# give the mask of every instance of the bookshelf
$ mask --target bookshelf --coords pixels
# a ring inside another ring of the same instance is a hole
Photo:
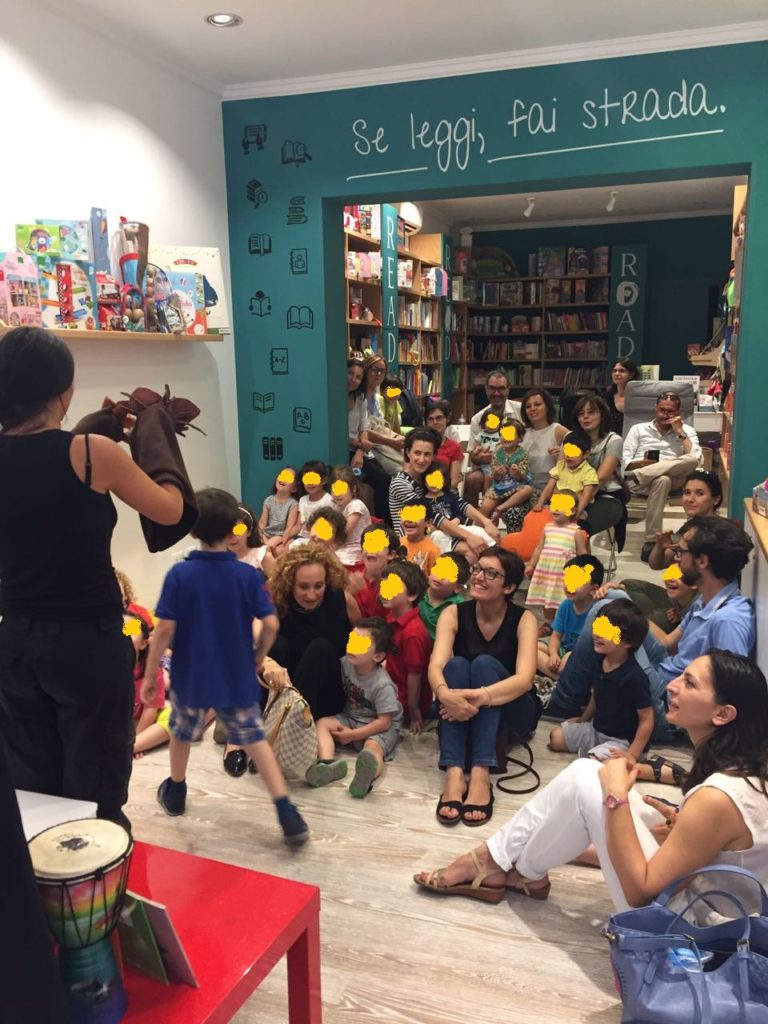
[[[747,191],[746,186],[739,186],[734,193],[733,239],[732,256],[734,262],[733,287],[725,289],[728,297],[727,315],[724,331],[722,362],[724,377],[729,383],[728,393],[723,404],[723,427],[719,457],[719,467],[725,506],[729,502],[733,436],[734,424],[737,411],[737,393],[739,334],[741,303],[741,290],[746,229],[746,209]]]
[[[536,276],[486,279],[466,279],[458,289],[466,298],[466,329],[464,335],[452,334],[452,361],[454,365],[454,379],[464,371],[467,383],[464,413],[468,419],[487,402],[483,389],[488,370],[501,364],[510,373],[510,395],[518,398],[532,386],[542,386],[556,393],[583,387],[601,387],[605,382],[608,352],[611,274],[608,267],[608,249],[603,248],[587,254],[585,250],[576,250],[591,269],[573,273],[542,273]],[[458,416],[461,412],[457,393],[454,412]]]
[[[345,209],[345,226],[344,231],[347,349],[348,355],[361,352],[367,349],[378,350],[380,345],[382,315],[380,219],[379,208],[374,206],[365,207],[359,206]]]

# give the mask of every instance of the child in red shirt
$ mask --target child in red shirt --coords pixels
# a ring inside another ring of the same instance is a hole
[[[426,681],[428,665],[433,644],[420,616],[418,606],[427,589],[427,580],[423,572],[413,563],[397,561],[388,567],[380,585],[381,600],[386,612],[386,621],[392,626],[395,651],[387,656],[386,668],[398,691],[398,697],[410,722],[410,730],[414,735],[421,732],[424,718],[431,704],[432,692]]]
[[[435,430],[441,436],[441,444],[434,458],[445,464],[449,470],[450,488],[457,491],[461,480],[461,471],[464,460],[464,453],[459,442],[445,436],[446,430],[450,423],[451,415],[451,407],[449,402],[445,400],[440,400],[429,406],[426,416],[426,426]]]
[[[354,597],[359,607],[363,618],[377,617],[386,618],[386,612],[380,600],[379,587],[382,576],[389,563],[401,556],[401,540],[391,528],[380,525],[371,525],[364,530],[361,537],[363,572],[350,574],[348,588]]]

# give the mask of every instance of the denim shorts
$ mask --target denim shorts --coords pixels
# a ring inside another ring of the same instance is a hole
[[[257,703],[247,708],[216,708],[216,718],[224,726],[229,744],[242,747],[265,739],[260,705]],[[200,737],[209,708],[190,708],[180,704],[171,690],[172,710],[170,724],[171,734],[180,742],[192,742]]]

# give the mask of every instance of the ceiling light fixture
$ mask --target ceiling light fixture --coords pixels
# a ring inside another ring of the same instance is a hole
[[[535,201],[535,197],[529,197],[527,205],[523,213],[523,217],[530,218],[534,209],[536,200]]]
[[[237,14],[225,13],[215,13],[208,15],[204,20],[213,27],[225,28],[230,27],[237,27],[243,23],[243,18]]]
[[[618,191],[613,190],[609,192],[609,197],[608,202],[606,206],[606,212],[612,213],[616,205],[618,195]]]

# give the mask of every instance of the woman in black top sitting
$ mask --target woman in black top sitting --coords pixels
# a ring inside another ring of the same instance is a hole
[[[624,357],[618,357],[613,366],[611,376],[611,383],[605,390],[604,397],[610,411],[610,430],[615,431],[619,436],[623,436],[624,405],[626,386],[632,380],[637,380],[639,375],[638,367],[631,359]]]
[[[280,690],[290,681],[306,699],[315,719],[341,713],[346,702],[342,685],[340,660],[345,652],[351,626],[360,621],[361,615],[356,602],[345,590],[348,575],[333,553],[321,543],[308,542],[293,548],[279,556],[267,583],[280,620],[280,631],[264,664],[264,680],[269,687]]]
[[[509,734],[524,738],[536,727],[539,704],[531,688],[536,668],[537,624],[534,614],[512,603],[512,596],[524,577],[524,564],[517,555],[496,546],[485,551],[471,570],[471,601],[446,607],[437,621],[436,639],[428,671],[430,685],[441,706],[440,767],[446,770],[445,788],[435,812],[441,824],[479,826],[491,819],[493,803],[489,769],[497,766],[496,749],[497,734],[503,719]],[[469,787],[464,774],[469,765]]]
[[[130,826],[121,809],[127,798],[133,747],[133,644],[123,633],[122,599],[110,558],[111,537],[117,518],[110,491],[152,521],[170,526],[182,520],[183,504],[181,490],[172,483],[155,484],[116,442],[98,434],[74,435],[60,428],[73,397],[74,362],[68,347],[52,333],[36,328],[17,328],[0,340],[0,705],[0,727],[16,788],[96,802],[99,816]]]

